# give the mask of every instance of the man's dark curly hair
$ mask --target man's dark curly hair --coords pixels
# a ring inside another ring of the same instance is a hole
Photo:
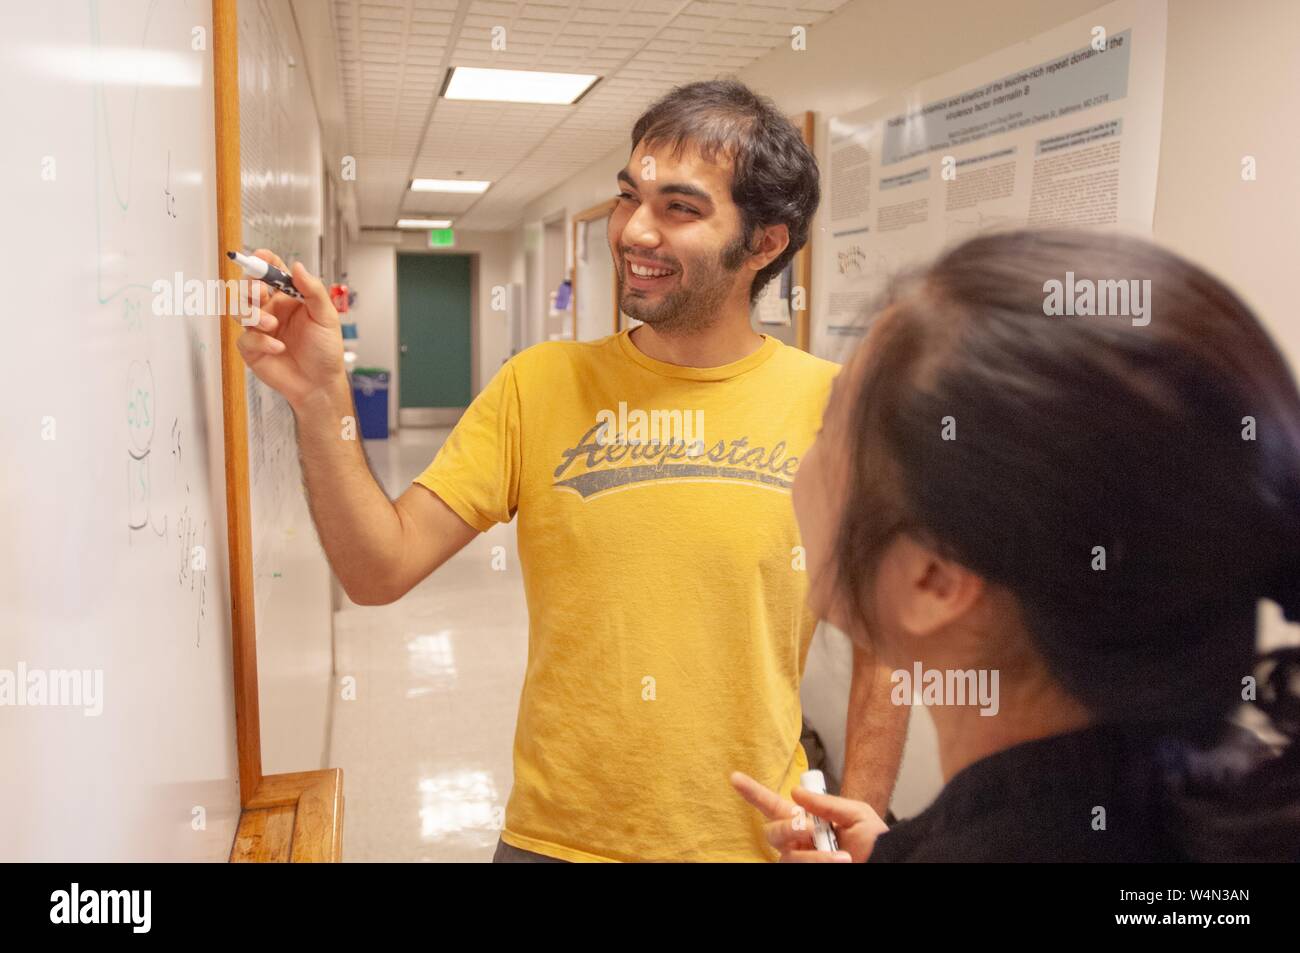
[[[742,214],[742,239],[747,245],[756,227],[783,224],[789,228],[789,243],[780,255],[758,272],[750,291],[751,303],[807,242],[810,227],[820,200],[819,169],[799,131],[769,98],[759,95],[735,79],[717,79],[678,86],[651,105],[635,123],[631,136],[633,152],[640,143],[650,147],[668,146],[679,157],[689,143],[709,162],[730,159],[733,163],[732,197]]]

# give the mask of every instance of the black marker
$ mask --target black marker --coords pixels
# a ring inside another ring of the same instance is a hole
[[[253,278],[260,280],[276,289],[293,297],[302,299],[302,296],[293,285],[291,277],[275,266],[257,257],[246,256],[234,251],[227,251],[228,257],[241,267],[246,274]]]

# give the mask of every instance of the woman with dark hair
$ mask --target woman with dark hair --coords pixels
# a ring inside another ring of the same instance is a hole
[[[1147,861],[1151,860],[1300,860],[1300,706],[1300,653],[1294,647],[1257,658],[1257,602],[1272,598],[1291,621],[1300,621],[1300,397],[1286,363],[1251,311],[1223,284],[1198,267],[1146,241],[1105,232],[1013,231],[976,237],[895,284],[860,350],[838,378],[818,441],[801,462],[793,497],[807,555],[812,608],[901,675],[923,672],[946,786],[921,815],[888,828],[868,805],[796,789],[793,804],[739,773],[732,784],[768,817],[767,838],[789,860]],[[814,852],[811,825],[801,808],[836,824],[841,852]],[[996,688],[995,704],[973,705],[943,689],[976,682]],[[1088,307],[1058,308],[1062,288]]]

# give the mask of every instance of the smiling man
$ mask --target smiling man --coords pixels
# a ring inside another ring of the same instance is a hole
[[[753,331],[751,303],[805,243],[819,197],[818,166],[796,130],[771,104],[734,80],[680,86],[655,104],[637,121],[608,231],[623,312],[645,323],[597,342],[545,342],[512,358],[474,401],[430,466],[394,504],[382,497],[355,446],[337,440],[338,418],[352,410],[332,371],[270,366],[307,346],[263,342],[257,335],[293,336],[277,327],[249,332],[244,351],[256,373],[285,392],[296,410],[312,512],[339,579],[355,600],[378,603],[396,600],[480,532],[515,517],[530,620],[529,653],[516,730],[513,786],[496,860],[759,860],[772,858],[759,818],[731,794],[727,775],[736,768],[785,794],[804,770],[799,686],[815,620],[804,604],[807,578],[789,491],[801,456],[814,438],[837,366]],[[844,793],[885,811],[900,757],[907,712],[890,704],[888,673],[859,655],[854,672]],[[337,329],[337,316],[299,268],[311,331]]]

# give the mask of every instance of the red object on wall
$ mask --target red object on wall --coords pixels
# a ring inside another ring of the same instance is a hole
[[[332,302],[340,314],[348,313],[349,290],[347,285],[335,283],[330,286],[329,292]]]

